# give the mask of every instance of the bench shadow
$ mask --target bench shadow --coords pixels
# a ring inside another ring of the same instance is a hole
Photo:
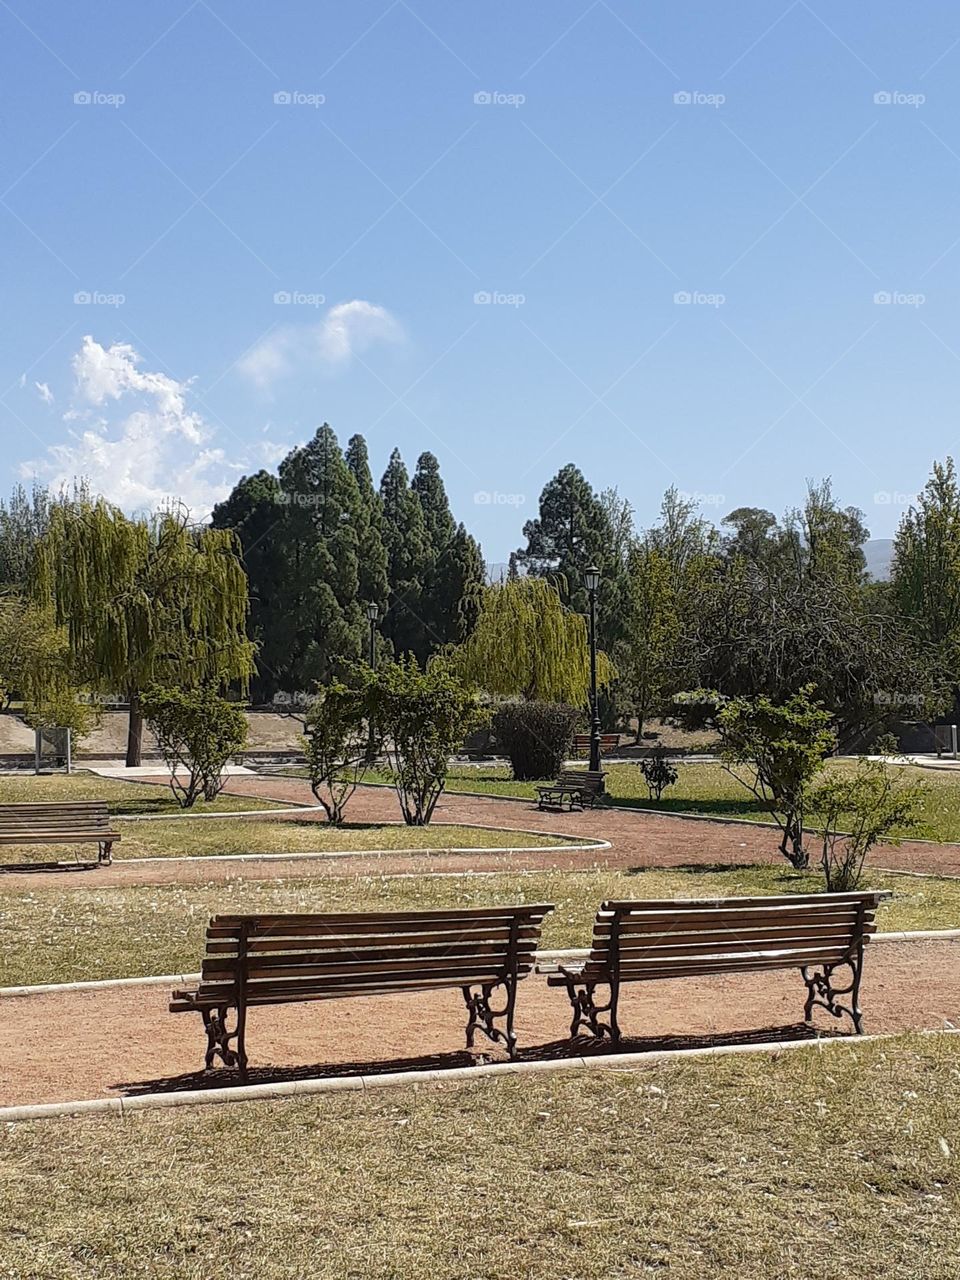
[[[93,871],[97,870],[100,865],[97,861],[66,863],[62,862],[24,863],[10,863],[0,864],[0,874],[10,874],[63,873]]]
[[[696,1035],[626,1036],[616,1046],[587,1037],[557,1040],[519,1050],[517,1063],[556,1061],[573,1057],[603,1058],[615,1054],[644,1054],[686,1049],[707,1049],[808,1039],[845,1037],[845,1032],[815,1028],[803,1023],[721,1033]],[[374,1076],[397,1072],[442,1071],[484,1063],[509,1061],[504,1053],[492,1048],[489,1052],[458,1051],[385,1060],[309,1064],[285,1067],[251,1065],[248,1070],[247,1085],[279,1084],[338,1077]],[[111,1085],[110,1089],[126,1096],[236,1087],[242,1083],[235,1071],[219,1068],[145,1080],[121,1082]]]

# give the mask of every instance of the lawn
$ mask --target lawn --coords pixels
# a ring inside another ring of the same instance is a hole
[[[346,824],[339,828],[311,819],[221,818],[192,821],[188,817],[144,822],[119,820],[116,825],[123,839],[113,849],[114,860],[149,857],[216,856],[263,853],[274,854],[311,852],[404,849],[442,850],[457,847],[543,847],[563,843],[562,839],[519,831],[480,829],[441,824],[419,829],[400,824]],[[0,866],[62,861],[88,860],[95,846],[50,844],[41,846],[19,845],[0,846]]]
[[[952,1036],[906,1036],[873,1044],[654,1064],[631,1071],[489,1079],[280,1101],[9,1125],[0,1140],[0,1274],[31,1280],[247,1280],[482,1280],[616,1280],[658,1274],[701,1280],[845,1280],[854,1275],[879,1280],[947,1280],[960,1273],[957,1141],[960,1130],[960,1043]]]
[[[760,866],[709,871],[647,870],[634,874],[612,871],[504,873],[433,877],[313,876],[284,880],[234,880],[212,884],[120,887],[63,887],[25,892],[0,888],[0,986],[197,971],[202,953],[205,927],[210,915],[234,911],[286,912],[415,909],[431,906],[478,906],[525,902],[553,902],[557,908],[546,917],[543,938],[544,948],[587,947],[597,905],[605,898],[720,896],[739,894],[807,892],[821,888],[816,876],[795,874],[787,868]],[[960,927],[960,881],[875,875],[865,877],[870,886],[893,889],[897,897],[880,908],[879,923],[883,930]]]
[[[757,821],[771,821],[767,810],[719,764],[678,762],[679,781],[666,792],[660,802],[651,800],[637,764],[606,765],[608,802],[614,805],[668,813],[689,813]],[[921,814],[922,828],[901,834],[948,842],[960,842],[960,772],[930,770],[909,766],[890,766],[896,779],[906,782],[922,781],[930,788]],[[447,789],[451,791],[471,791],[495,795],[536,798],[536,782],[514,782],[507,766],[482,764],[477,766],[457,765],[448,774]],[[827,772],[849,772],[857,766],[854,760],[844,759],[827,762]],[[370,774],[367,781],[387,781],[382,776]],[[303,769],[289,771],[304,777]]]
[[[108,804],[111,815],[182,813],[169,787],[107,778],[90,773],[79,772],[69,775],[0,775],[0,804],[67,802],[102,800]],[[281,809],[289,806],[248,796],[222,795],[212,802],[198,801],[191,813],[240,811],[258,809]]]

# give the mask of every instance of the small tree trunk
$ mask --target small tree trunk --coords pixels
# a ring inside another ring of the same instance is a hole
[[[780,850],[796,870],[806,870],[809,864],[809,855],[804,846],[804,834],[802,820],[790,814],[786,821],[780,846]]]
[[[126,760],[126,768],[140,767],[142,759],[143,718],[141,707],[139,690],[130,690],[129,695],[129,715]]]

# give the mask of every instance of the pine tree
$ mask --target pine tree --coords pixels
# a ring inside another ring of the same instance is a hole
[[[374,486],[370,469],[367,446],[363,436],[356,433],[349,441],[345,453],[345,461],[358,486],[359,504],[356,525],[359,584],[359,598],[362,607],[376,602],[382,618],[386,611],[389,597],[388,561],[383,539],[383,512],[381,499]]]
[[[279,533],[286,511],[278,478],[266,471],[262,470],[251,476],[242,478],[228,497],[214,508],[211,521],[213,528],[231,530],[238,539],[249,586],[250,604],[248,635],[257,648],[257,673],[250,684],[253,702],[268,702],[279,688],[276,672],[283,662],[283,653],[277,634],[277,622],[283,613],[284,603],[280,587],[282,578]]]
[[[383,511],[383,539],[387,554],[390,589],[389,605],[382,629],[384,634],[392,643],[396,654],[413,653],[422,659],[437,640],[428,633],[423,618],[423,599],[424,579],[430,564],[430,542],[420,501],[410,485],[407,471],[399,451],[394,449],[381,482],[380,495]]]
[[[444,644],[462,642],[471,632],[478,616],[485,579],[485,568],[479,546],[462,525],[457,525],[451,512],[436,457],[429,451],[419,457],[411,487],[421,505],[428,542],[428,562],[424,574],[421,598],[421,615],[423,626],[420,649],[415,651],[422,664],[432,650]]]
[[[286,512],[278,528],[279,574],[279,615],[276,620],[278,666],[275,672],[280,687],[292,692],[310,691],[316,682],[324,683],[365,652],[366,620],[359,594],[358,526],[362,524],[360,492],[355,477],[346,464],[335,435],[327,423],[322,425],[308,444],[293,451],[280,465],[281,500]]]

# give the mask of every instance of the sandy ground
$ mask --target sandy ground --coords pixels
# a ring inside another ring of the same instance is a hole
[[[142,987],[3,999],[0,1005],[0,1104],[9,1105],[235,1084],[234,1072],[201,1073],[205,1040],[198,1014],[170,1015],[166,988]],[[464,1050],[464,1008],[460,991],[329,1001],[251,1011],[247,1038],[251,1083],[315,1076],[463,1065],[473,1060]],[[624,988],[619,1016],[626,1038],[620,1052],[800,1037],[804,988],[798,973],[784,972],[651,982]],[[960,1025],[960,944],[952,942],[876,943],[867,952],[861,1000],[868,1033]],[[541,975],[525,979],[518,992],[518,1029],[522,1057],[540,1059],[584,1052],[590,1042],[567,1040],[569,1008],[564,989],[549,989]],[[847,1032],[849,1021],[836,1022],[818,1010],[818,1026],[827,1033]],[[503,1052],[478,1035],[476,1050],[501,1059]]]

